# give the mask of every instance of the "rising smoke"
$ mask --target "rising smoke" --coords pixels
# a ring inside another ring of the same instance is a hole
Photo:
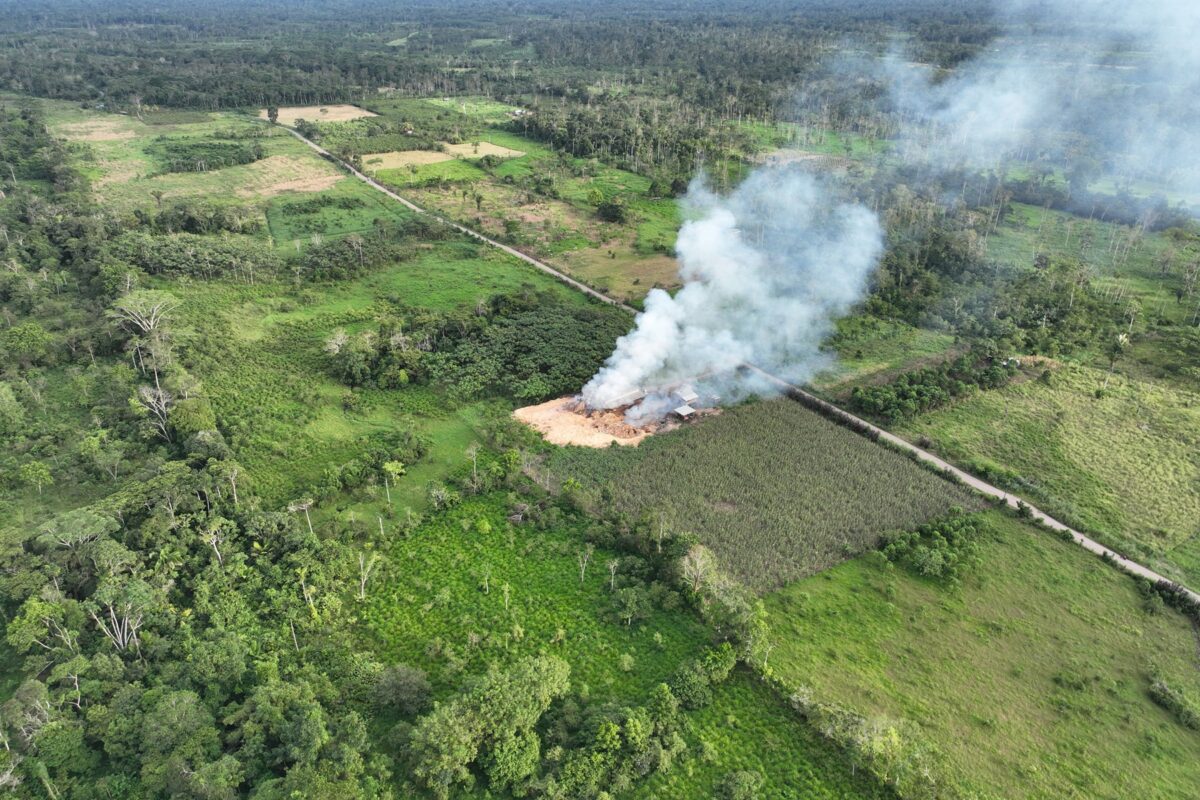
[[[1067,172],[1079,185],[1108,177],[1116,187],[1144,180],[1185,196],[1189,203],[1200,203],[1200,33],[1200,1],[1185,0],[998,0],[995,17],[1009,33],[990,45],[986,53],[945,75],[896,54],[882,61],[879,77],[887,83],[899,123],[902,154],[909,159],[927,159],[941,166],[993,167],[1007,159],[1031,160],[1043,156],[1068,165]]]
[[[676,243],[683,288],[673,296],[660,289],[651,290],[633,331],[621,338],[607,363],[583,389],[584,401],[592,408],[617,407],[632,391],[647,390],[650,395],[629,414],[633,420],[661,416],[669,407],[666,396],[655,390],[702,376],[707,389],[729,400],[767,389],[760,378],[737,374],[737,368],[748,361],[795,381],[805,381],[828,362],[819,349],[835,318],[848,312],[863,296],[884,242],[878,217],[860,205],[840,201],[817,178],[794,167],[780,166],[758,169],[727,196],[716,195],[701,179],[694,180],[683,203],[685,219]]]
[[[978,58],[946,73],[893,54],[866,69],[887,85],[901,158],[939,168],[993,169],[1015,159],[1063,165],[1072,189],[1109,178],[1109,191],[1143,180],[1179,193],[1200,208],[1200,0],[997,0],[996,18],[1009,32]],[[829,363],[819,347],[836,319],[861,299],[882,249],[883,235],[878,218],[864,206],[838,201],[827,187],[809,175],[784,168],[762,168],[727,197],[719,197],[696,180],[684,202],[689,220],[676,241],[683,287],[675,296],[652,290],[632,332],[621,338],[605,365],[582,391],[589,407],[611,408],[641,389],[651,394],[629,413],[633,422],[662,416],[671,406],[669,395],[653,390],[703,376],[724,401],[775,388],[754,373],[737,373],[737,366],[749,362],[801,383]]]

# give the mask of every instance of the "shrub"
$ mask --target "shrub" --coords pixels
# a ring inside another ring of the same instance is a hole
[[[718,787],[718,796],[724,800],[756,800],[763,783],[762,775],[755,771],[740,770],[727,774]]]
[[[409,716],[425,712],[431,704],[431,686],[423,670],[403,664],[398,664],[387,668],[381,673],[375,687],[375,698],[377,703],[385,708],[392,709],[405,716]]]
[[[1152,700],[1163,708],[1172,713],[1183,726],[1193,730],[1200,730],[1200,710],[1194,702],[1180,690],[1169,685],[1160,678],[1155,678],[1150,685],[1149,694]]]

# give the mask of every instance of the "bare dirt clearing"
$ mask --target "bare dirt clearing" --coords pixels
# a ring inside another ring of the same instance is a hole
[[[667,426],[661,426],[654,429],[637,429],[625,423],[621,413],[617,411],[587,414],[579,412],[579,400],[575,397],[565,397],[551,400],[541,404],[517,409],[512,416],[539,431],[548,442],[557,445],[573,445],[596,448],[603,448],[615,443],[622,445],[636,445],[651,434],[665,430]]]
[[[278,112],[278,123],[293,127],[297,120],[302,119],[311,122],[341,122],[368,117],[373,117],[378,115],[353,105],[343,104],[339,105],[292,107],[279,107]],[[264,108],[258,115],[260,119],[268,119],[267,112]]]
[[[508,148],[483,141],[477,143],[469,142],[458,144],[445,144],[446,151],[456,157],[468,159],[489,156],[496,156],[500,158],[516,158],[526,154],[522,151]]]
[[[395,151],[362,155],[363,164],[367,171],[404,168],[413,165],[420,166],[452,160],[456,157],[448,153],[422,150],[413,150],[409,151]]]

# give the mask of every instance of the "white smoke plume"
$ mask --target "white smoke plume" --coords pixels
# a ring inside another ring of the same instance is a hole
[[[619,340],[607,363],[583,389],[584,401],[592,408],[615,408],[633,392],[647,391],[650,395],[631,412],[631,419],[661,417],[670,407],[667,398],[654,390],[702,377],[705,386],[726,401],[772,388],[750,376],[739,376],[736,369],[747,361],[795,381],[805,381],[828,362],[819,349],[835,318],[848,312],[865,294],[870,276],[883,250],[883,232],[876,215],[861,205],[839,201],[817,178],[793,166],[759,168],[727,196],[719,196],[696,179],[683,202],[685,220],[676,243],[683,286],[674,296],[660,289],[650,291],[633,330]]]
[[[943,166],[992,167],[1011,157],[1030,159],[1046,154],[1087,180],[1108,176],[1118,184],[1146,182],[1200,205],[1200,22],[1200,1],[1188,0],[996,0],[996,18],[1008,33],[990,45],[985,54],[945,74],[894,55],[884,61],[884,72],[900,122],[901,153],[905,158],[924,157]]]

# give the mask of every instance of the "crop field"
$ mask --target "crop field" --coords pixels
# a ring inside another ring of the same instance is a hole
[[[375,116],[375,114],[357,106],[345,104],[336,104],[325,106],[314,106],[282,107],[278,108],[278,122],[287,126],[294,126],[297,121],[302,119],[306,121],[315,123],[328,122],[343,122],[368,117]],[[268,119],[266,108],[258,111],[258,117],[264,120]]]
[[[322,344],[334,329],[368,322],[391,301],[437,310],[469,307],[495,294],[514,291],[525,285],[558,293],[573,302],[584,303],[582,296],[511,258],[467,244],[448,241],[418,257],[360,279],[299,291],[286,282],[260,282],[254,285],[214,282],[166,286],[181,302],[178,315],[187,332],[180,335],[190,369],[198,376],[237,455],[251,476],[256,492],[271,504],[287,503],[319,479],[326,468],[350,460],[374,434],[414,427],[431,435],[432,453],[406,478],[404,500],[416,510],[424,505],[424,482],[446,474],[432,467],[462,464],[463,452],[473,439],[469,408],[449,410],[443,398],[422,386],[401,390],[360,389],[358,407],[348,412],[342,404],[347,388],[329,375],[322,353]]]
[[[903,425],[898,432],[910,438],[927,436],[937,450],[982,472],[990,468],[1004,485],[1029,496],[1051,513],[1061,515],[1121,550],[1161,560],[1163,568],[1169,568],[1171,550],[1200,532],[1200,496],[1195,489],[1200,478],[1200,403],[1194,395],[1152,383],[1114,377],[1105,396],[1098,400],[1093,393],[1105,383],[1105,372],[1081,366],[1067,366],[1053,372],[1050,382],[1030,381],[979,394]],[[1200,572],[1188,574],[1189,581],[1200,584]]]
[[[865,771],[853,772],[842,755],[805,725],[776,693],[748,671],[738,669],[726,683],[715,689],[713,705],[690,714],[693,727],[689,757],[668,773],[655,774],[628,795],[637,800],[657,800],[661,798],[721,798],[720,786],[725,777],[735,771],[755,771],[765,780],[755,796],[760,800],[834,800],[866,800],[893,796],[873,781]]]
[[[765,598],[776,646],[770,660],[775,673],[791,686],[811,686],[816,696],[870,715],[915,721],[946,757],[956,782],[984,797],[1063,798],[1184,798],[1200,784],[1200,738],[1148,698],[1153,674],[1193,697],[1200,696],[1195,633],[1175,611],[1146,612],[1134,581],[1081,549],[993,510],[982,515],[981,562],[957,590],[918,577],[875,556],[864,556],[792,585]]]
[[[594,487],[609,486],[615,506],[630,513],[659,515],[671,529],[694,532],[715,554],[723,567],[756,591],[766,591],[831,566],[874,545],[883,531],[911,528],[954,507],[975,508],[979,502],[972,495],[901,456],[823,418],[791,400],[750,402],[679,430],[649,438],[636,448],[562,449],[550,459],[548,467],[557,479],[574,478]]]

